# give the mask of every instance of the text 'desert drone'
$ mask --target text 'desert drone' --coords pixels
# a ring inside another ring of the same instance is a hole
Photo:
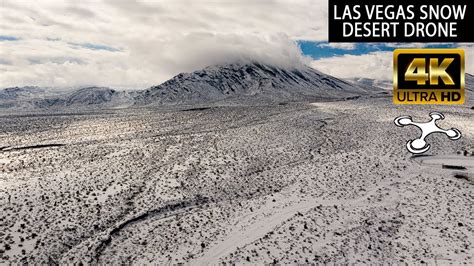
[[[456,140],[461,138],[461,133],[457,128],[452,128],[447,130],[440,128],[436,125],[436,121],[444,119],[444,114],[437,112],[432,112],[429,114],[432,119],[428,122],[420,123],[412,121],[412,117],[408,116],[403,116],[397,117],[394,121],[395,125],[402,127],[409,125],[417,126],[422,132],[420,137],[416,139],[409,140],[406,145],[408,151],[414,154],[420,154],[425,152],[430,149],[430,145],[424,140],[427,136],[433,133],[441,133],[445,134],[452,140]]]

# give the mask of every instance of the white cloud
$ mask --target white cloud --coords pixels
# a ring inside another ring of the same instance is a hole
[[[222,1],[160,1],[91,0],[81,1],[13,1],[3,0],[0,6],[2,35],[18,37],[19,41],[0,41],[0,72],[0,87],[29,85],[58,86],[98,85],[142,88],[160,83],[176,74],[231,60],[253,59],[280,65],[291,65],[298,64],[305,60],[293,40],[300,39],[324,41],[327,32],[326,17],[327,4],[325,0],[245,1],[226,0]]]
[[[356,47],[356,43],[322,43],[318,46],[325,47],[335,48],[337,49],[354,50]]]
[[[372,52],[372,53],[361,55],[348,55],[333,57],[319,59],[311,62],[311,66],[323,72],[342,78],[353,78],[362,77],[383,80],[391,80],[392,76],[392,52]]]

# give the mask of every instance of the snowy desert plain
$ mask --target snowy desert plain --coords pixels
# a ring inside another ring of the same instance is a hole
[[[392,104],[391,95],[374,95],[331,100],[298,100],[277,103],[200,105],[195,107],[133,105],[126,108],[72,108],[55,111],[44,109],[26,112],[2,111],[0,117],[0,263],[169,264],[184,263],[194,265],[229,263],[244,264],[345,263],[474,264],[473,210],[474,166],[474,93],[467,89],[467,104],[456,106],[402,106]],[[404,147],[408,140],[419,136],[417,127],[398,127],[392,122],[396,116],[409,115],[417,121],[428,121],[430,111],[442,112],[446,118],[438,123],[443,128],[455,127],[463,133],[461,140],[451,141],[445,135],[433,134],[427,138],[432,148],[423,156],[412,156]]]

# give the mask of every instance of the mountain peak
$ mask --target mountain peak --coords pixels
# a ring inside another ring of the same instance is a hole
[[[244,64],[234,63],[212,66],[190,73],[183,73],[176,76],[160,85],[151,87],[138,97],[138,102],[144,104],[198,104],[218,102],[235,102],[252,103],[257,102],[266,103],[286,101],[299,101],[323,99],[337,99],[371,94],[380,91],[376,88],[358,85],[327,75],[307,66],[284,68],[252,62]]]

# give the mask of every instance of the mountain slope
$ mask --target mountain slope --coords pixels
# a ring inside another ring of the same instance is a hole
[[[90,105],[93,104],[101,104],[111,102],[115,96],[116,97],[119,92],[113,89],[100,87],[91,87],[87,88],[84,88],[74,92],[65,99],[65,104],[69,105],[82,104]]]
[[[25,110],[32,109],[36,108],[35,102],[40,101],[51,98],[56,98],[60,96],[62,92],[55,90],[33,86],[26,86],[24,87],[14,87],[2,89],[0,91],[0,109],[6,109]]]
[[[158,86],[152,87],[138,94],[136,98],[136,104],[158,104],[163,105],[186,104],[200,104],[216,102],[241,102],[245,103],[264,102],[299,101],[323,99],[338,99],[373,94],[383,90],[370,86],[364,86],[355,84],[324,74],[309,67],[303,67],[290,70],[254,63],[252,64],[232,64],[208,67],[202,70],[184,74],[180,74]]]

